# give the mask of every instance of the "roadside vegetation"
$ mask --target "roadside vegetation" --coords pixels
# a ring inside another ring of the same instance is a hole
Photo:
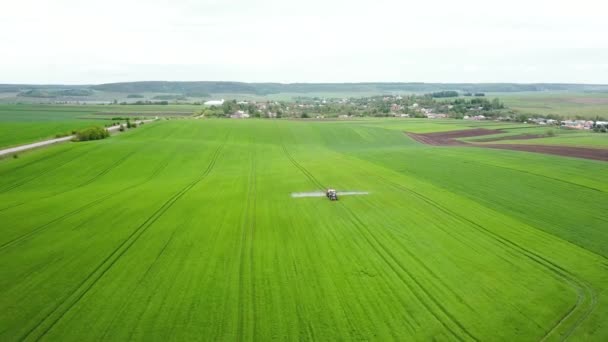
[[[110,136],[110,135],[106,128],[97,126],[93,127],[90,127],[76,132],[74,139],[74,141],[80,141],[99,140],[104,139]]]

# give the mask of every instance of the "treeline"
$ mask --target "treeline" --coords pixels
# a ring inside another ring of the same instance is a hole
[[[20,92],[17,96],[22,97],[47,98],[64,97],[68,97],[72,96],[76,97],[89,96],[93,95],[93,91],[89,89],[73,89],[53,90],[33,89]]]
[[[459,95],[460,94],[456,91],[442,91],[438,92],[434,92],[430,94],[431,97],[436,98],[441,98],[458,97]]]
[[[157,95],[152,98],[155,100],[179,100],[184,101],[189,99],[187,97],[182,95],[167,94],[165,95]]]
[[[142,101],[143,100],[138,100],[138,101],[130,103],[126,102],[121,102],[118,104],[123,105],[168,105],[169,103],[170,102],[165,100],[161,101],[152,101],[148,100]]]

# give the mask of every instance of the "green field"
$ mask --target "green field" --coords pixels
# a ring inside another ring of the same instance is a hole
[[[608,198],[608,163],[502,150],[426,146],[409,139],[402,131],[433,131],[428,122],[384,120],[321,122],[255,120],[173,120],[152,123],[102,141],[64,144],[23,154],[17,159],[0,159],[0,340],[249,340],[497,340],[514,341],[570,339],[604,341],[608,338]],[[291,198],[290,193],[326,189],[369,191],[370,195],[342,197],[335,203],[323,198]],[[442,121],[432,124],[457,130]]]
[[[30,104],[11,105],[1,104],[0,109],[0,148],[12,146],[53,138],[58,134],[62,134],[96,125],[109,124],[112,117],[119,117],[128,114],[154,115],[158,112],[178,113],[182,115],[190,115],[201,106],[177,105],[162,106],[108,105],[37,105]]]
[[[493,97],[498,97],[507,107],[512,108],[522,113],[535,117],[547,115],[551,114],[573,119],[577,116],[592,119],[598,117],[608,118],[608,93],[587,93],[565,92],[541,92],[539,93],[492,93],[487,95]]]

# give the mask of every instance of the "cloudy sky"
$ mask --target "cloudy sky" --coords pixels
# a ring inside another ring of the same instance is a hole
[[[422,1],[398,0],[351,1],[333,0],[87,0],[0,0],[0,83],[97,83],[142,80],[224,80],[258,82],[360,82],[364,81],[425,82],[547,82],[608,83],[608,6],[606,0],[426,0]]]

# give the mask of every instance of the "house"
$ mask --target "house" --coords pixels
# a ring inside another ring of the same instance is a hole
[[[250,116],[249,114],[244,112],[245,111],[239,110],[230,115],[230,118],[237,119],[242,119],[249,118]]]
[[[219,106],[223,105],[224,101],[224,99],[220,99],[222,100],[212,100],[204,102],[204,105],[207,106]]]
[[[447,118],[447,116],[446,114],[442,114],[436,113],[438,114],[432,113],[427,113],[426,116],[427,118],[432,119],[438,119]]]
[[[593,121],[579,120],[565,120],[563,121],[562,122],[562,126],[566,128],[577,129],[591,129],[593,125]]]

